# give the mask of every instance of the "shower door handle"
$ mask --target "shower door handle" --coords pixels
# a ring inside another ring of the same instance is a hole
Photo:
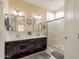
[[[68,39],[67,35],[65,38],[66,39]]]
[[[79,33],[78,35],[78,40],[79,38]]]

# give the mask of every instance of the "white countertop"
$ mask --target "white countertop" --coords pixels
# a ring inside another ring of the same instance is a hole
[[[22,40],[27,40],[37,38],[41,38],[46,37],[48,36],[42,36],[44,35],[40,36],[31,36],[21,37],[17,37],[13,38],[11,37],[7,38],[7,36],[5,42],[9,42]]]

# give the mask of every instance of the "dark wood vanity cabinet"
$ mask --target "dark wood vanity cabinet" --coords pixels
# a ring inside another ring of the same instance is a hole
[[[47,47],[47,37],[42,37],[44,38],[37,38],[24,40],[16,41],[9,42],[5,42],[5,59],[17,59],[28,55],[42,51],[46,49]]]

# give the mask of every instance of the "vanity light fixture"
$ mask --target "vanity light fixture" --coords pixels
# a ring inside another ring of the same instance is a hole
[[[14,15],[17,16],[24,16],[22,12],[18,10],[14,9],[13,12]]]
[[[18,14],[19,16],[23,16],[23,14],[20,10]]]
[[[15,9],[14,8],[13,13],[16,17],[18,15],[18,11]]]
[[[33,18],[39,19],[43,18],[39,15],[33,15]]]

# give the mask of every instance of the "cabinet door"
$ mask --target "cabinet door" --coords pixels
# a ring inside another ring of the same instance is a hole
[[[66,43],[65,54],[66,52],[65,58],[68,59],[79,59],[79,55],[78,50],[79,52],[79,45],[78,47],[79,43],[78,36],[79,29],[79,25],[78,27],[79,23],[79,9],[78,4],[79,6],[79,1],[77,0],[66,0],[66,5],[65,6],[66,10],[65,8],[66,16],[66,34],[67,38]]]
[[[5,43],[5,56],[9,56],[10,57],[16,54],[17,53],[17,49],[19,48],[16,48],[17,46],[15,42],[10,42],[12,43],[8,42],[10,43]]]
[[[76,40],[75,38],[76,42],[74,43],[75,45],[75,56],[76,54],[75,59],[79,59],[79,0],[75,0],[75,22],[76,32],[75,30],[76,34],[75,37],[76,35]]]
[[[28,51],[28,40],[24,41],[20,41],[17,43],[19,48],[19,51],[18,52],[20,53]],[[16,48],[17,48],[17,47],[16,46]]]

